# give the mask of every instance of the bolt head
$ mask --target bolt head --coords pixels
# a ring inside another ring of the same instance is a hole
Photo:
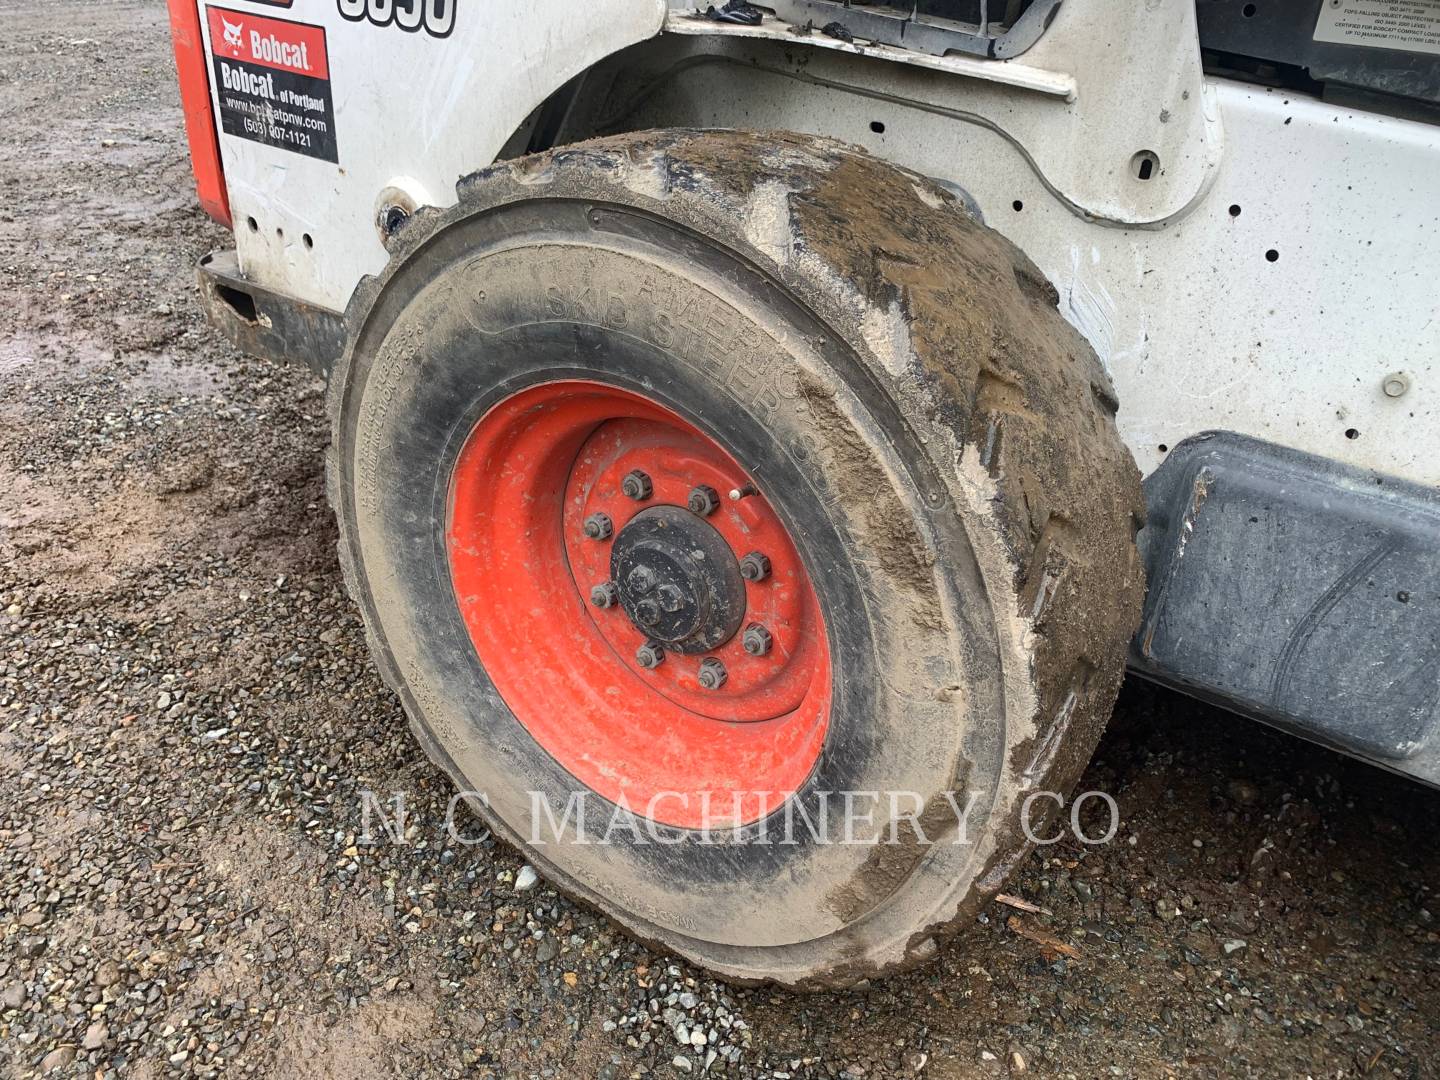
[[[1383,391],[1388,398],[1399,398],[1408,391],[1410,383],[1408,376],[1401,372],[1397,372],[1387,375],[1384,379],[1382,385]]]
[[[590,599],[593,605],[602,609],[613,607],[619,602],[619,594],[618,589],[613,583],[606,582],[593,586],[590,593]]]
[[[656,585],[655,573],[648,567],[643,565],[634,567],[627,576],[626,584],[630,593],[637,596],[646,594]]]
[[[613,521],[608,515],[602,512],[596,512],[587,516],[582,523],[582,529],[586,537],[595,540],[603,540],[609,538],[614,532]]]
[[[661,620],[662,612],[659,603],[652,599],[645,599],[637,603],[634,608],[635,620],[643,626],[652,627]]]
[[[757,623],[752,623],[745,630],[742,637],[742,644],[746,653],[752,656],[760,657],[769,653],[773,644],[773,638],[770,632],[764,626]]]
[[[651,670],[657,667],[664,661],[665,653],[663,645],[659,641],[650,640],[641,645],[637,650],[635,656],[637,663],[646,670]]]
[[[690,511],[700,516],[709,516],[717,510],[720,504],[719,493],[712,487],[708,485],[699,485],[691,489],[687,499],[687,506]]]
[[[700,664],[697,677],[699,684],[703,689],[712,690],[717,690],[721,688],[728,678],[728,674],[722,661],[714,657],[706,657]]]
[[[761,552],[752,551],[744,556],[740,562],[740,571],[743,578],[750,582],[758,582],[763,580],[771,574],[771,564],[769,558]]]
[[[622,479],[621,488],[624,495],[629,498],[636,501],[643,501],[650,498],[653,493],[653,484],[648,474],[641,470],[637,469],[630,472]]]

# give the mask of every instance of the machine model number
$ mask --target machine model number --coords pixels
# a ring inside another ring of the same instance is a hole
[[[407,32],[423,31],[437,38],[447,37],[453,29],[457,0],[337,0],[339,13],[350,21],[367,21],[379,27],[395,26]]]

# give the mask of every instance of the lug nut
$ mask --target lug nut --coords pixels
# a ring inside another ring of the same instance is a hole
[[[763,553],[754,550],[744,556],[741,560],[739,566],[742,577],[748,582],[758,582],[763,580],[771,574],[771,564],[769,558]]]
[[[742,639],[743,648],[748,655],[759,657],[768,654],[772,648],[773,638],[770,632],[764,626],[757,623],[752,623],[745,629]]]
[[[609,515],[602,512],[596,512],[587,516],[582,523],[582,528],[585,536],[593,540],[603,540],[609,538],[613,532],[613,522]]]
[[[708,516],[716,511],[720,504],[719,494],[713,487],[706,485],[698,485],[690,491],[687,501],[687,506],[690,511],[700,516]]]
[[[700,687],[709,690],[716,690],[722,687],[728,678],[728,674],[722,661],[713,657],[706,657],[700,664],[697,677]]]
[[[662,643],[650,639],[638,648],[635,655],[637,663],[646,670],[651,670],[659,666],[665,658],[665,653]]]
[[[593,586],[590,592],[590,599],[593,605],[599,608],[604,609],[614,606],[619,600],[618,588],[610,581]]]
[[[621,488],[624,495],[636,501],[642,501],[650,498],[653,492],[653,485],[650,477],[644,471],[637,469],[628,473],[622,480]]]
[[[636,621],[644,626],[651,627],[660,621],[662,612],[659,604],[654,599],[643,599],[634,608]]]

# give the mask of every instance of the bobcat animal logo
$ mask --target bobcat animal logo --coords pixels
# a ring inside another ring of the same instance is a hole
[[[222,15],[221,20],[225,45],[233,51],[239,52],[241,45],[241,36],[243,24],[226,21]]]

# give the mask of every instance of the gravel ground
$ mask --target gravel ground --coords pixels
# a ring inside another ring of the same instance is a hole
[[[1032,856],[1009,890],[1045,910],[993,909],[927,969],[850,993],[812,996],[733,988],[627,940],[602,918],[556,895],[504,846],[448,843],[442,826],[451,785],[422,755],[368,660],[358,618],[342,591],[321,472],[322,388],[304,373],[237,356],[202,324],[192,283],[194,259],[226,237],[193,206],[162,5],[157,2],[4,6],[0,50],[0,424],[0,1048],[8,1075],[361,1077],[718,1075],[819,1077],[1435,1075],[1440,1001],[1436,907],[1440,797],[1414,786],[1145,685],[1130,685],[1084,787],[1114,794],[1124,820],[1113,843],[1091,848],[1069,840]],[[409,792],[408,842],[363,846],[362,792]]]

